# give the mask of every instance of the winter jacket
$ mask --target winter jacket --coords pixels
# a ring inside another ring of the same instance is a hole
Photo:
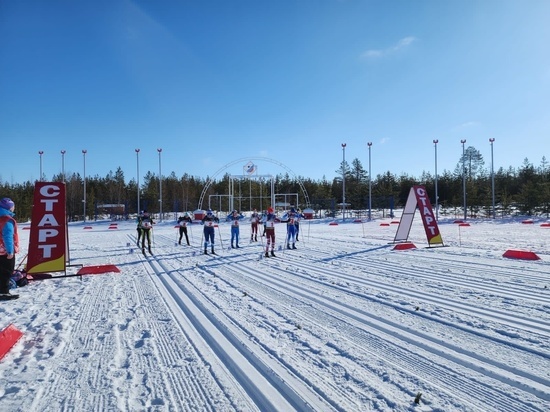
[[[5,255],[17,253],[19,250],[19,242],[17,228],[17,224],[14,218],[15,214],[7,209],[0,208],[0,255]]]

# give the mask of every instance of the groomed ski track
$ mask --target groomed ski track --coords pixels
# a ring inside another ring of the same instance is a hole
[[[483,269],[446,249],[415,251],[415,262],[433,266],[433,270],[420,274],[406,263],[406,254],[391,253],[391,246],[374,243],[358,252],[357,245],[331,240],[331,249],[316,247],[310,239],[297,243],[299,250],[276,250],[277,257],[263,258],[261,242],[241,243],[241,249],[223,249],[217,244],[217,256],[202,255],[200,247],[176,247],[169,237],[156,236],[155,256],[148,256],[143,262],[187,337],[203,360],[210,365],[222,388],[230,383],[228,393],[244,396],[237,403],[261,411],[290,410],[398,410],[411,403],[419,388],[427,394],[433,386],[448,396],[433,402],[425,395],[426,404],[436,410],[541,411],[550,400],[550,377],[531,374],[529,366],[532,362],[550,363],[547,344],[550,337],[550,316],[532,320],[532,314],[506,311],[505,301],[527,299],[548,302],[546,295],[518,284],[514,264],[497,259]],[[391,377],[393,397],[387,397],[388,390],[376,387],[382,382],[386,363],[399,375]],[[479,298],[486,294],[499,294],[504,304],[502,308],[486,307]],[[341,364],[324,364],[322,353],[326,350],[342,353]],[[534,280],[545,277],[547,266],[537,266],[524,275]],[[464,339],[479,350],[462,349],[460,342]],[[386,311],[398,312],[398,322],[385,316]],[[285,335],[273,333],[287,324]],[[331,336],[344,334],[345,339],[333,340]],[[458,291],[462,296],[448,296],[447,292]],[[269,265],[268,275],[263,273],[264,265]],[[480,322],[489,326],[479,329]],[[249,313],[243,318],[243,307]],[[490,282],[497,276],[500,282]]]
[[[483,228],[472,227],[459,246],[455,227],[442,226],[449,247],[426,248],[419,242],[416,250],[392,251],[391,234],[377,227],[345,224],[329,229],[304,225],[296,250],[283,249],[285,225],[277,225],[277,256],[264,258],[265,237],[250,243],[245,227],[239,249],[230,249],[228,224],[216,229],[216,255],[203,255],[199,225],[190,226],[191,246],[177,244],[177,230],[172,224],[157,225],[153,232],[152,254],[136,246],[135,225],[130,221],[111,231],[98,222],[90,232],[79,226],[70,228],[71,250],[77,264],[91,265],[107,263],[118,266],[120,272],[31,283],[14,305],[0,308],[25,334],[0,365],[0,404],[4,412],[110,411],[185,412],[315,411],[452,412],[546,412],[550,403],[550,327],[549,254],[538,262],[503,259],[503,243],[496,239],[483,242]],[[506,233],[522,247],[530,245],[528,227],[505,225]],[[423,233],[413,227],[413,237],[422,239]]]

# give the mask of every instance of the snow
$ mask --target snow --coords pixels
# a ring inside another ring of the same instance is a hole
[[[66,274],[74,274],[80,266],[115,264],[121,272],[34,281],[19,290],[19,300],[0,302],[0,329],[13,323],[24,335],[0,362],[0,403],[2,411],[479,411],[550,411],[550,228],[541,227],[538,219],[528,226],[519,220],[474,220],[469,227],[458,226],[451,218],[439,221],[445,247],[429,247],[418,215],[408,237],[418,248],[404,251],[392,250],[397,225],[384,218],[355,224],[352,219],[329,226],[329,220],[302,221],[297,251],[282,249],[286,225],[277,223],[277,258],[262,258],[265,238],[249,243],[249,226],[242,222],[240,249],[229,249],[230,225],[224,222],[216,230],[217,256],[201,254],[201,225],[190,226],[191,246],[177,246],[175,221],[165,221],[154,226],[153,255],[144,256],[135,245],[135,222],[121,222],[112,230],[106,221],[69,226],[70,264]],[[535,261],[507,259],[502,256],[507,249],[534,251],[541,259]],[[20,225],[20,241],[26,250],[29,231]]]

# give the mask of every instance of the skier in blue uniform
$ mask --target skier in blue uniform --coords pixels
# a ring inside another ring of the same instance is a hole
[[[232,221],[231,222],[231,248],[239,248],[239,231],[240,233],[239,224],[239,220],[243,218],[243,215],[238,212],[237,210],[233,210],[231,214],[231,215],[228,216],[228,220]]]
[[[287,249],[297,249],[295,244],[296,240],[296,227],[295,223],[297,218],[297,214],[295,208],[291,208],[287,214],[286,219],[282,220],[282,221],[287,223]],[[290,246],[292,241],[292,247]]]

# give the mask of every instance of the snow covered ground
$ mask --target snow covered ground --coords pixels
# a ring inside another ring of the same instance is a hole
[[[392,250],[397,225],[390,220],[329,225],[329,221],[302,222],[298,250],[276,250],[276,258],[261,258],[263,242],[250,242],[248,223],[241,228],[241,249],[229,249],[229,224],[221,223],[216,235],[218,256],[201,255],[201,225],[191,226],[192,246],[177,246],[174,220],[155,225],[153,256],[144,256],[135,246],[135,223],[118,223],[118,229],[109,229],[109,222],[89,222],[90,230],[79,224],[69,226],[70,265],[116,265],[122,272],[38,281],[17,290],[21,299],[0,303],[0,330],[12,323],[25,334],[0,363],[0,407],[2,411],[497,411],[550,411],[550,228],[513,221],[473,221],[469,227],[460,227],[451,220],[439,222],[446,247],[428,248],[418,215],[409,236],[418,249],[403,251]],[[533,251],[542,259],[537,261],[505,259],[502,255],[508,248]],[[282,245],[286,226],[276,225],[278,247]],[[29,231],[20,226],[20,234],[25,254]],[[77,271],[78,266],[68,268],[69,274]]]

